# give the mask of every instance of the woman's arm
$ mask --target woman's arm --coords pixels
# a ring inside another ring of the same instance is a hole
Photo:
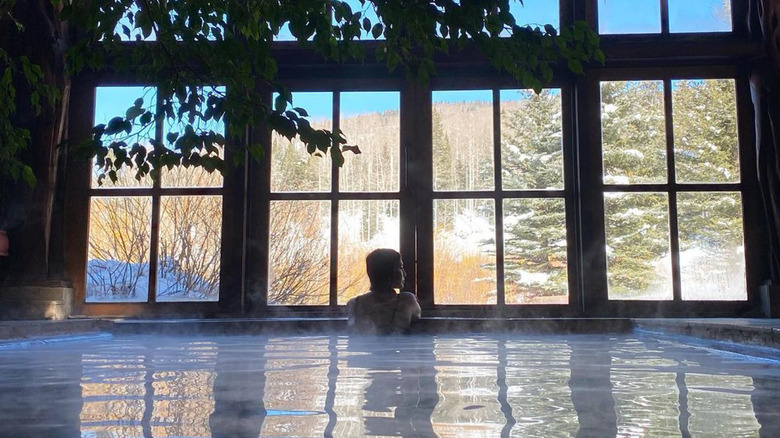
[[[409,292],[401,292],[401,298],[403,301],[404,307],[407,311],[410,316],[410,320],[414,321],[421,318],[421,308],[418,301],[416,297],[413,293]]]
[[[346,306],[346,311],[348,319],[348,327],[354,327],[356,323],[356,314],[355,310],[356,304],[356,298],[351,298],[348,302]]]

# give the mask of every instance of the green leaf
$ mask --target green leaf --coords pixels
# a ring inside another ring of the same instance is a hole
[[[606,60],[604,52],[601,50],[599,49],[595,51],[594,55],[594,59],[598,62],[602,64],[604,64]]]
[[[27,185],[32,188],[36,186],[37,180],[31,167],[27,165],[22,165],[22,178]]]
[[[276,96],[275,101],[275,110],[279,112],[284,112],[287,106],[287,100],[280,94]]]
[[[574,59],[570,59],[567,63],[569,70],[577,74],[584,74],[584,72],[582,64],[579,60]]]
[[[378,39],[382,34],[384,29],[383,25],[380,23],[376,23],[371,30],[371,33],[374,39]]]
[[[333,147],[335,148],[331,148],[331,152],[332,160],[335,165],[339,167],[342,167],[345,161],[344,157],[340,149]]]
[[[105,129],[105,134],[110,135],[114,135],[120,132],[124,129],[124,119],[121,117],[113,117],[108,123]]]
[[[132,120],[141,115],[145,112],[143,109],[136,106],[135,106],[128,108],[126,112],[126,119],[128,120]]]
[[[255,161],[259,161],[263,157],[264,153],[264,149],[262,145],[258,143],[254,143],[256,144],[252,144],[249,148],[249,151],[251,156]]]

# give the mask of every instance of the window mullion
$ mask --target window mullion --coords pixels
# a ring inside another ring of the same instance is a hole
[[[414,102],[409,99],[415,94],[412,89],[406,86],[401,88],[399,105],[400,117],[400,130],[399,134],[400,142],[399,170],[401,179],[399,205],[399,249],[405,264],[406,276],[405,290],[415,292],[417,291],[416,238],[417,225],[414,214],[417,203],[416,199],[417,187],[414,176],[416,172],[410,172],[418,166],[416,159],[418,153],[414,146],[418,144],[416,140],[414,126],[417,108]]]
[[[330,265],[330,277],[329,304],[332,308],[338,305],[338,248],[339,224],[338,220],[339,216],[339,167],[331,162],[331,202]],[[333,99],[332,132],[338,132],[340,128],[340,91],[334,90],[332,97]],[[340,146],[335,140],[332,144],[332,148],[340,148]]]
[[[664,108],[666,137],[667,173],[669,188],[668,192],[669,212],[670,251],[672,267],[673,293],[673,300],[677,302],[681,300],[681,281],[679,247],[679,237],[677,203],[677,194],[675,160],[674,153],[673,109],[671,79],[664,79]]]
[[[430,86],[416,83],[410,83],[409,89],[413,91],[406,101],[408,105],[404,107],[413,111],[408,115],[407,120],[414,120],[411,124],[413,140],[416,146],[415,150],[413,168],[415,172],[410,173],[410,184],[416,196],[414,210],[416,253],[416,276],[418,298],[423,308],[431,308],[434,304],[433,289],[434,285],[433,242],[433,197],[432,110],[432,95]]]
[[[669,16],[669,9],[668,0],[660,0],[661,4],[661,32],[663,35],[667,35],[670,33]]]
[[[157,303],[157,280],[160,224],[161,210],[160,206],[162,189],[161,190],[162,169],[159,169],[159,173],[153,183],[152,192],[152,212],[151,235],[149,262],[149,282],[148,303]],[[158,142],[163,142],[164,119],[158,117],[155,124],[155,140]],[[162,110],[162,99],[159,93],[156,94],[156,106],[158,115]]]
[[[494,171],[494,202],[495,216],[494,220],[495,226],[496,275],[496,292],[497,305],[500,311],[505,307],[504,266],[504,247],[503,224],[503,199],[501,171],[501,142],[500,121],[501,117],[500,108],[500,89],[494,89],[492,106],[493,110],[493,121]]]

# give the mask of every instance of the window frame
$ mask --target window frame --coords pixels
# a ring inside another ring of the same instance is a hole
[[[81,159],[69,157],[66,188],[66,206],[73,206],[69,213],[84,217],[66,239],[66,246],[75,252],[74,260],[84,260],[81,264],[69,259],[66,267],[76,290],[74,306],[75,313],[91,316],[118,315],[129,316],[149,316],[175,314],[186,315],[210,315],[236,308],[236,292],[238,284],[233,274],[236,270],[237,258],[235,254],[225,250],[225,244],[220,245],[219,293],[217,301],[157,301],[157,271],[161,214],[160,206],[164,197],[187,196],[220,196],[222,203],[220,242],[227,242],[236,239],[237,234],[231,224],[241,217],[235,213],[234,205],[244,196],[236,183],[243,178],[241,169],[225,174],[222,186],[204,187],[165,187],[160,179],[148,187],[116,188],[102,188],[92,187],[93,164],[91,159]],[[150,222],[149,275],[149,287],[147,300],[135,302],[109,301],[86,301],[87,263],[89,248],[89,222],[91,201],[92,197],[111,198],[134,197],[151,198],[152,206]],[[104,75],[81,77],[82,81],[72,92],[72,105],[80,109],[78,116],[71,118],[69,130],[83,138],[89,136],[94,123],[97,87],[156,87],[155,84],[141,83],[123,78]],[[158,140],[163,139],[164,121],[157,121],[153,133]],[[225,162],[232,162],[233,150],[229,147],[225,147]],[[229,137],[228,127],[225,123],[225,138]],[[156,97],[155,105],[160,106],[160,96]]]
[[[402,79],[380,78],[376,80],[310,79],[289,80],[286,84],[294,96],[296,92],[333,92],[332,125],[334,131],[340,128],[341,105],[340,94],[347,92],[398,92],[400,97],[399,168],[399,190],[395,192],[348,192],[339,190],[340,169],[331,163],[331,190],[319,192],[275,192],[271,190],[272,134],[266,127],[255,127],[252,131],[252,136],[268,146],[261,160],[249,162],[248,196],[249,200],[248,227],[247,239],[259,244],[247,247],[246,290],[246,300],[247,311],[271,315],[334,315],[343,312],[344,304],[338,305],[338,207],[340,201],[365,200],[399,200],[400,249],[408,276],[406,289],[414,290],[414,277],[412,273],[414,256],[411,247],[414,233],[409,231],[408,211],[412,208],[414,202],[410,195],[408,180],[408,131],[405,121],[408,117],[409,110],[404,101],[406,83]],[[330,231],[329,292],[328,305],[302,305],[268,304],[269,287],[270,207],[272,201],[292,201],[321,200],[330,202]],[[268,103],[272,102],[272,92],[266,89],[265,97]],[[330,155],[319,159],[330,160]]]
[[[749,30],[746,24],[739,17],[747,16],[748,2],[737,0],[730,0],[731,20],[731,31],[680,32],[671,32],[670,27],[669,0],[654,0],[659,3],[661,32],[643,33],[599,33],[600,19],[599,0],[583,0],[590,16],[587,20],[598,33],[602,39],[681,39],[693,37],[702,38],[743,37],[747,35]],[[576,6],[579,0],[561,0],[561,2],[573,2]]]
[[[747,116],[752,115],[748,81],[745,72],[737,67],[726,65],[715,65],[703,67],[669,67],[602,69],[587,78],[588,110],[585,130],[588,144],[583,150],[586,163],[581,167],[586,175],[582,181],[583,202],[591,207],[584,215],[582,228],[592,230],[584,236],[583,247],[593,249],[583,254],[585,264],[594,268],[585,271],[583,277],[584,287],[591,292],[585,296],[585,306],[594,314],[600,316],[699,316],[703,314],[710,316],[731,315],[745,313],[758,304],[757,292],[764,267],[759,259],[766,248],[762,245],[760,212],[754,207],[760,204],[755,167],[755,154],[751,146],[754,142],[752,120]],[[738,192],[742,198],[743,233],[747,297],[746,301],[683,301],[681,297],[676,194],[687,192],[719,193]],[[610,300],[608,296],[607,279],[604,197],[605,193],[663,193],[669,195],[670,249],[673,270],[673,299],[668,301]],[[736,113],[740,181],[736,183],[682,183],[675,181],[671,81],[687,79],[730,79],[735,81]],[[601,139],[601,81],[664,81],[664,106],[666,158],[668,178],[666,183],[617,185],[604,184]]]
[[[602,35],[602,48],[608,56],[605,66],[589,65],[584,76],[571,75],[562,67],[556,68],[556,81],[549,87],[561,89],[564,118],[564,196],[566,205],[569,275],[569,305],[436,305],[433,295],[433,239],[432,218],[432,167],[432,153],[431,90],[451,89],[521,89],[507,75],[500,75],[472,49],[437,62],[438,75],[427,85],[405,80],[400,72],[388,73],[386,66],[374,60],[340,65],[328,64],[293,42],[275,43],[273,49],[279,64],[279,79],[293,91],[401,91],[401,128],[400,247],[408,274],[406,289],[416,291],[427,316],[511,316],[526,317],[611,316],[738,316],[757,309],[759,283],[768,276],[768,245],[763,236],[765,225],[755,163],[753,111],[745,61],[763,53],[760,43],[749,38],[747,22],[749,3],[732,1],[732,32]],[[687,78],[730,78],[736,80],[737,108],[746,273],[748,300],[733,302],[620,302],[607,299],[602,168],[600,138],[600,80],[682,79]],[[90,193],[91,163],[69,154],[65,180],[63,214],[73,226],[63,233],[67,271],[76,290],[75,313],[92,316],[221,315],[294,316],[343,315],[343,306],[334,305],[298,308],[266,306],[268,263],[269,206],[271,199],[269,154],[256,163],[240,148],[245,143],[260,142],[270,145],[271,134],[265,126],[256,126],[237,136],[239,143],[224,152],[228,163],[236,153],[244,158],[246,165],[224,176],[222,241],[232,244],[229,252],[223,243],[219,303],[84,303]],[[73,80],[69,129],[72,138],[88,138],[92,129],[96,86],[140,85],[129,75],[84,73]],[[560,0],[559,14],[561,27],[576,19],[586,20],[591,27],[598,30],[598,0]],[[271,90],[258,83],[271,105]],[[376,41],[364,41],[367,52],[376,47]],[[496,232],[500,227],[499,202],[496,206]],[[491,199],[508,199],[505,194],[494,191]],[[500,122],[494,114],[494,125]]]
[[[425,113],[421,112],[417,120],[423,122],[426,137],[418,143],[425,149],[423,160],[419,164],[424,167],[425,178],[419,181],[418,205],[426,207],[426,212],[419,214],[418,235],[424,236],[418,240],[418,263],[423,266],[418,271],[418,281],[422,286],[418,295],[425,313],[434,316],[472,316],[476,314],[492,314],[510,316],[552,316],[561,317],[577,315],[581,304],[581,290],[579,280],[578,234],[575,184],[576,178],[573,121],[574,91],[569,81],[556,80],[546,88],[560,90],[562,110],[562,140],[563,172],[562,189],[541,190],[503,189],[501,171],[501,148],[500,91],[523,89],[518,84],[506,79],[484,78],[463,80],[459,78],[432,79],[431,85],[426,91]],[[507,304],[505,297],[503,209],[503,200],[542,198],[563,199],[566,214],[568,304]],[[496,304],[483,305],[467,304],[436,304],[434,281],[434,236],[432,211],[434,201],[439,199],[481,199],[493,201],[495,210],[496,274]],[[437,191],[433,190],[432,131],[432,93],[436,91],[458,91],[462,90],[490,90],[492,98],[494,180],[492,190],[464,191]]]

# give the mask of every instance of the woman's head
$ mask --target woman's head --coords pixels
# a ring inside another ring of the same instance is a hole
[[[383,290],[395,288],[402,288],[405,280],[405,273],[400,253],[392,249],[382,248],[370,252],[366,257],[366,266],[367,272],[371,285],[371,290]]]

